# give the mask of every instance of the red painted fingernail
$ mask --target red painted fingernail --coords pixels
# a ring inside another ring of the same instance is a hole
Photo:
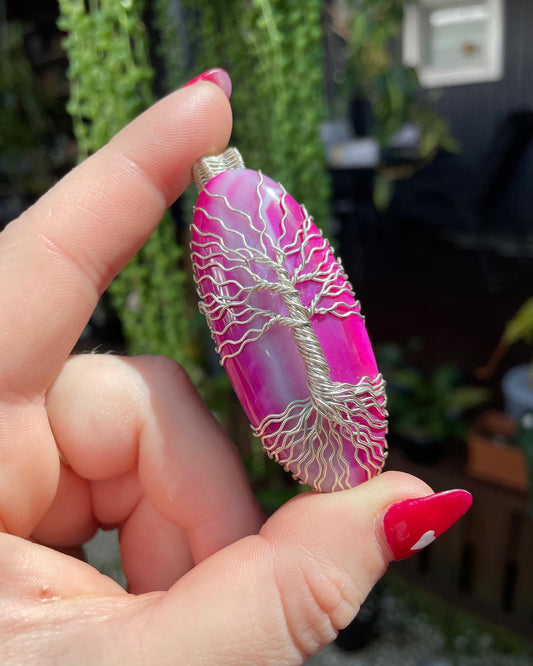
[[[387,511],[383,519],[384,530],[386,539],[396,560],[402,560],[419,551],[431,543],[466,513],[472,503],[472,495],[464,490],[459,489],[446,491],[420,498],[405,500],[392,505]]]
[[[197,76],[182,86],[186,87],[194,84],[200,81],[209,81],[220,87],[229,100],[232,90],[232,85],[230,77],[226,71],[220,68],[213,68]]]

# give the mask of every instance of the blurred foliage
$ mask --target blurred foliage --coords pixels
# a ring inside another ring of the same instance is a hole
[[[118,2],[107,0],[59,0],[60,12],[59,27],[68,34],[64,44],[69,60],[68,74],[71,85],[71,96],[68,106],[82,159],[96,151],[124,126],[154,101],[152,92],[153,70],[149,61],[148,37],[142,20],[143,2],[128,0]],[[120,318],[130,352],[163,354],[178,360],[194,375],[195,371],[194,357],[195,343],[188,321],[188,295],[186,274],[181,266],[183,250],[176,242],[174,224],[168,213],[145,245],[109,287],[113,305]]]
[[[510,345],[520,341],[533,345],[533,296],[524,303],[513,317],[506,324],[502,339],[504,343]]]
[[[502,338],[503,345],[511,345],[517,342],[522,341],[529,345],[533,345],[533,296],[523,304],[515,315],[507,322]],[[530,384],[533,388],[533,359],[531,365],[531,371],[529,375]]]
[[[0,29],[0,133],[1,179],[7,182],[13,197],[20,198],[38,196],[54,183],[50,167],[50,157],[47,152],[45,138],[50,132],[52,126],[51,113],[51,103],[34,74],[24,48],[24,26],[16,22],[4,22]]]
[[[74,129],[80,152],[80,159],[84,159],[103,145],[126,124],[153,101],[151,87],[153,72],[148,59],[148,41],[142,18],[143,3],[130,0],[115,2],[108,0],[92,0],[87,3],[80,0],[59,0],[61,14],[58,23],[59,28],[68,33],[63,45],[68,55],[69,65],[68,74],[71,85],[71,97],[67,108],[73,119]]]
[[[233,80],[232,106],[234,113],[234,133],[232,144],[239,148],[248,168],[260,170],[277,180],[301,203],[305,205],[319,226],[326,232],[330,214],[329,207],[330,185],[326,168],[324,147],[320,138],[320,125],[326,115],[323,86],[324,76],[321,20],[322,0],[308,0],[304,3],[293,0],[239,0],[222,4],[214,0],[184,0],[183,4],[188,10],[187,30],[190,58],[183,79],[217,65],[225,67]]]
[[[43,111],[43,96],[24,51],[24,33],[22,24],[12,22],[6,23],[1,26],[2,39],[0,43],[0,96],[2,111],[0,115],[0,151],[2,155],[9,154],[34,146],[36,138],[46,130],[50,120]]]
[[[464,417],[469,410],[480,405],[488,399],[489,393],[485,387],[464,384],[458,368],[453,364],[443,364],[429,372],[424,372],[414,365],[406,361],[404,352],[400,346],[394,343],[386,343],[376,349],[379,365],[387,381],[388,407],[390,418],[391,430],[404,437],[419,441],[423,439],[441,443],[462,440],[467,432],[468,424]]]
[[[533,297],[526,300],[512,318],[507,322],[500,340],[493,352],[486,365],[477,369],[476,374],[481,379],[487,379],[491,377],[507,352],[510,346],[518,342],[522,342],[528,345],[533,345]],[[533,359],[531,364],[530,381],[533,387]]]
[[[388,165],[387,158],[379,165],[375,178],[374,202],[378,210],[386,209],[393,195],[392,181],[410,176],[417,169],[431,161],[440,149],[455,152],[459,149],[459,144],[450,131],[447,121],[433,108],[428,96],[421,88],[416,69],[403,64],[400,52],[400,39],[405,5],[414,0],[349,0],[340,3],[342,10],[337,12],[334,30],[347,42],[344,86],[349,85],[346,95],[353,94],[370,102],[372,110],[372,134],[378,141],[383,153],[389,146],[392,138],[406,123],[413,123],[417,128],[420,137],[416,157]]]
[[[350,5],[352,9],[348,39],[350,48],[349,69],[349,78],[355,85],[358,91],[370,101],[374,114],[374,133],[382,146],[386,146],[391,137],[407,122],[413,122],[420,130],[420,158],[424,160],[432,157],[440,147],[453,152],[458,149],[458,144],[451,134],[447,123],[428,103],[422,93],[417,74],[415,69],[404,65],[398,52],[398,43],[402,26],[405,5],[412,0],[351,0]]]
[[[189,41],[187,25],[187,19],[182,0],[153,0],[153,24],[158,34],[158,38],[155,48],[156,53],[160,60],[162,69],[161,76],[161,85],[165,92],[169,92],[180,87],[184,83],[193,76],[189,54]]]

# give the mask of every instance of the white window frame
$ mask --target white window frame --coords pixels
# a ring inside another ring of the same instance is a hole
[[[422,61],[422,33],[421,8],[444,8],[448,5],[456,4],[457,0],[421,0],[406,5],[403,25],[402,44],[403,60],[405,64],[416,68],[421,85],[426,88],[430,88],[499,80],[503,75],[503,54],[504,14],[503,0],[486,0],[489,13],[487,32],[488,61],[485,67],[454,67],[447,70],[440,69],[436,71]]]

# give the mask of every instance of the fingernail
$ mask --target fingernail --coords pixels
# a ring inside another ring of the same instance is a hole
[[[383,520],[384,531],[387,542],[396,560],[402,560],[416,553],[431,543],[465,514],[472,504],[472,495],[465,490],[457,489],[438,493],[420,498],[405,500],[392,505],[385,514]]]
[[[232,90],[232,83],[230,77],[226,71],[220,68],[213,68],[197,76],[182,86],[186,87],[194,84],[200,81],[209,81],[220,87],[229,100]]]

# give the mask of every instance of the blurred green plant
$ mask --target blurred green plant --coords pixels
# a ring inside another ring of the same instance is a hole
[[[386,146],[391,137],[407,122],[415,122],[420,132],[420,159],[430,159],[439,147],[452,151],[457,150],[458,144],[451,134],[446,122],[427,102],[421,95],[421,89],[416,70],[402,64],[396,41],[400,36],[404,14],[404,6],[413,0],[352,0],[351,5],[353,9],[350,25],[350,72],[357,88],[371,103],[374,113],[374,133],[382,146]]]
[[[21,24],[14,22],[5,22],[1,27],[0,32],[2,39],[0,43],[0,96],[2,111],[0,115],[0,151],[2,155],[14,153],[26,148],[34,147],[35,137],[47,129],[49,118],[43,112],[42,91],[40,90],[24,51],[24,30]]]
[[[376,175],[375,202],[379,209],[387,208],[392,192],[391,182],[399,178],[407,177],[417,168],[431,161],[440,148],[455,153],[460,146],[451,133],[447,122],[432,106],[426,94],[422,91],[416,70],[403,64],[399,52],[399,45],[405,5],[414,0],[348,0],[349,13],[340,13],[343,19],[336,29],[348,44],[347,70],[345,80],[351,87],[350,94],[355,87],[356,94],[370,101],[373,114],[372,134],[376,137],[382,149],[386,149],[393,135],[408,122],[416,125],[420,138],[416,160],[393,166],[381,164]]]
[[[468,422],[464,417],[467,412],[485,402],[490,395],[486,388],[474,385],[467,385],[462,382],[460,370],[453,364],[442,364],[430,372],[424,372],[415,366],[407,362],[400,346],[394,343],[388,343],[377,348],[378,361],[388,385],[388,410],[390,414],[391,431],[406,439],[418,442],[448,443],[463,440],[468,428]]]
[[[480,379],[487,379],[493,374],[507,352],[510,346],[519,342],[523,342],[529,345],[533,345],[533,297],[529,297],[522,305],[519,309],[506,324],[501,338],[485,367],[478,368],[477,375]],[[533,359],[531,363],[530,382],[533,387]]]
[[[34,74],[24,49],[24,27],[21,23],[5,21],[0,28],[0,154],[2,162],[1,175],[9,185],[12,196],[22,199],[42,194],[53,183],[53,179],[44,139],[51,129],[50,102]]]
[[[233,80],[232,105],[235,117],[233,144],[239,148],[248,167],[261,170],[281,183],[299,201],[305,205],[319,226],[326,232],[330,216],[329,202],[330,185],[326,167],[324,148],[320,136],[320,126],[326,115],[323,85],[324,76],[321,20],[322,0],[308,0],[304,3],[293,0],[236,0],[230,3],[221,3],[214,0],[183,0],[189,16],[187,30],[189,51],[193,56],[188,64],[187,77],[215,65],[225,66]]]
[[[152,84],[154,75],[149,59],[148,37],[142,18],[144,2],[101,0],[59,0],[60,12],[59,27],[67,33],[64,44],[69,60],[68,74],[71,86],[71,96],[68,104],[81,160],[96,151],[133,118],[153,102]],[[176,241],[174,225],[170,215],[166,214],[159,226],[145,245],[109,287],[113,305],[119,315],[129,350],[133,353],[149,353],[164,354],[181,362],[194,377],[198,372],[195,357],[196,344],[189,323],[188,280],[182,267],[183,251]]]
[[[525,302],[511,319],[507,323],[502,338],[502,344],[509,346],[520,341],[524,342],[529,345],[533,345],[533,296]],[[533,362],[532,360],[531,379],[533,385]]]

